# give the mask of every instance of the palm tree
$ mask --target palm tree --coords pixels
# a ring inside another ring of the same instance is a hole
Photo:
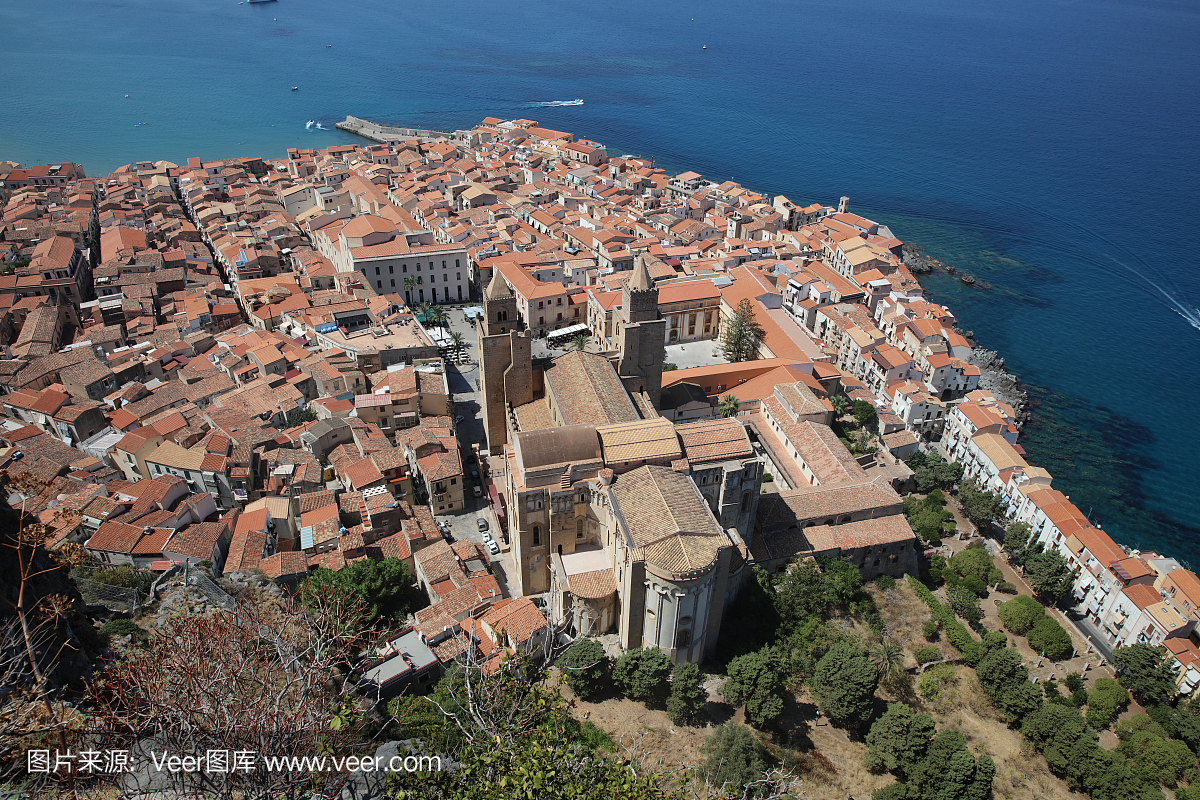
[[[576,350],[584,350],[589,341],[589,337],[585,334],[581,333],[573,337],[572,344]]]
[[[406,291],[405,295],[406,297],[406,303],[411,304],[411,290],[417,285],[417,281],[415,277],[410,275],[404,278],[404,287]]]
[[[461,354],[465,338],[461,332],[456,331],[451,334],[450,338],[454,345],[457,354]]]
[[[428,324],[430,321],[429,314],[431,307],[429,303],[422,302],[417,306],[416,311],[418,318],[423,326]]]
[[[429,314],[436,327],[444,327],[445,325],[447,316],[445,310],[439,305],[432,305],[429,311]]]
[[[738,413],[740,406],[740,401],[734,394],[728,394],[720,399],[719,407],[720,415],[725,418],[733,417]]]
[[[848,400],[842,395],[835,395],[830,400],[831,404],[833,407],[835,418],[839,418],[845,415],[849,408]]]
[[[904,653],[902,648],[888,639],[882,639],[870,650],[870,657],[878,672],[881,681],[886,683],[894,680],[904,674]]]

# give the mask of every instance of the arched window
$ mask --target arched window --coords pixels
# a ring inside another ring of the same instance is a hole
[[[742,496],[740,507],[740,512],[743,513],[748,512],[751,500],[751,496],[750,492],[744,492]]]
[[[580,517],[577,521],[577,526],[576,535],[577,539],[582,539],[584,535],[584,520]]]
[[[691,630],[680,630],[677,632],[675,646],[677,648],[684,648],[690,646],[691,642]]]
[[[540,546],[540,527],[535,525],[532,529],[533,546]]]

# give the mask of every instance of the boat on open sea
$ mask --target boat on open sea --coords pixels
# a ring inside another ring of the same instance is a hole
[[[315,123],[316,125],[315,120],[311,119],[306,123],[306,129],[311,129],[314,125]]]

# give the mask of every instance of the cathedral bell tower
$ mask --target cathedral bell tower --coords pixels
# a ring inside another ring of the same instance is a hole
[[[483,418],[489,454],[499,454],[508,440],[508,405],[518,406],[532,401],[532,363],[530,334],[522,329],[516,298],[501,274],[499,268],[494,268],[492,279],[484,293],[483,316],[478,329],[478,346]]]
[[[646,393],[654,407],[658,407],[662,383],[662,370],[665,354],[666,321],[660,318],[658,306],[658,291],[650,277],[644,258],[640,256],[631,276],[624,284],[621,311],[616,323],[617,373],[628,392],[636,394]]]

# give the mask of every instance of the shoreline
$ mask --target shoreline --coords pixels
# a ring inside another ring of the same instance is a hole
[[[444,138],[448,139],[453,137],[454,133],[438,130],[410,128],[373,122],[365,119],[347,115],[345,120],[335,123],[335,128],[378,143],[386,143],[399,140],[406,140],[415,138],[422,141],[429,141]]]

